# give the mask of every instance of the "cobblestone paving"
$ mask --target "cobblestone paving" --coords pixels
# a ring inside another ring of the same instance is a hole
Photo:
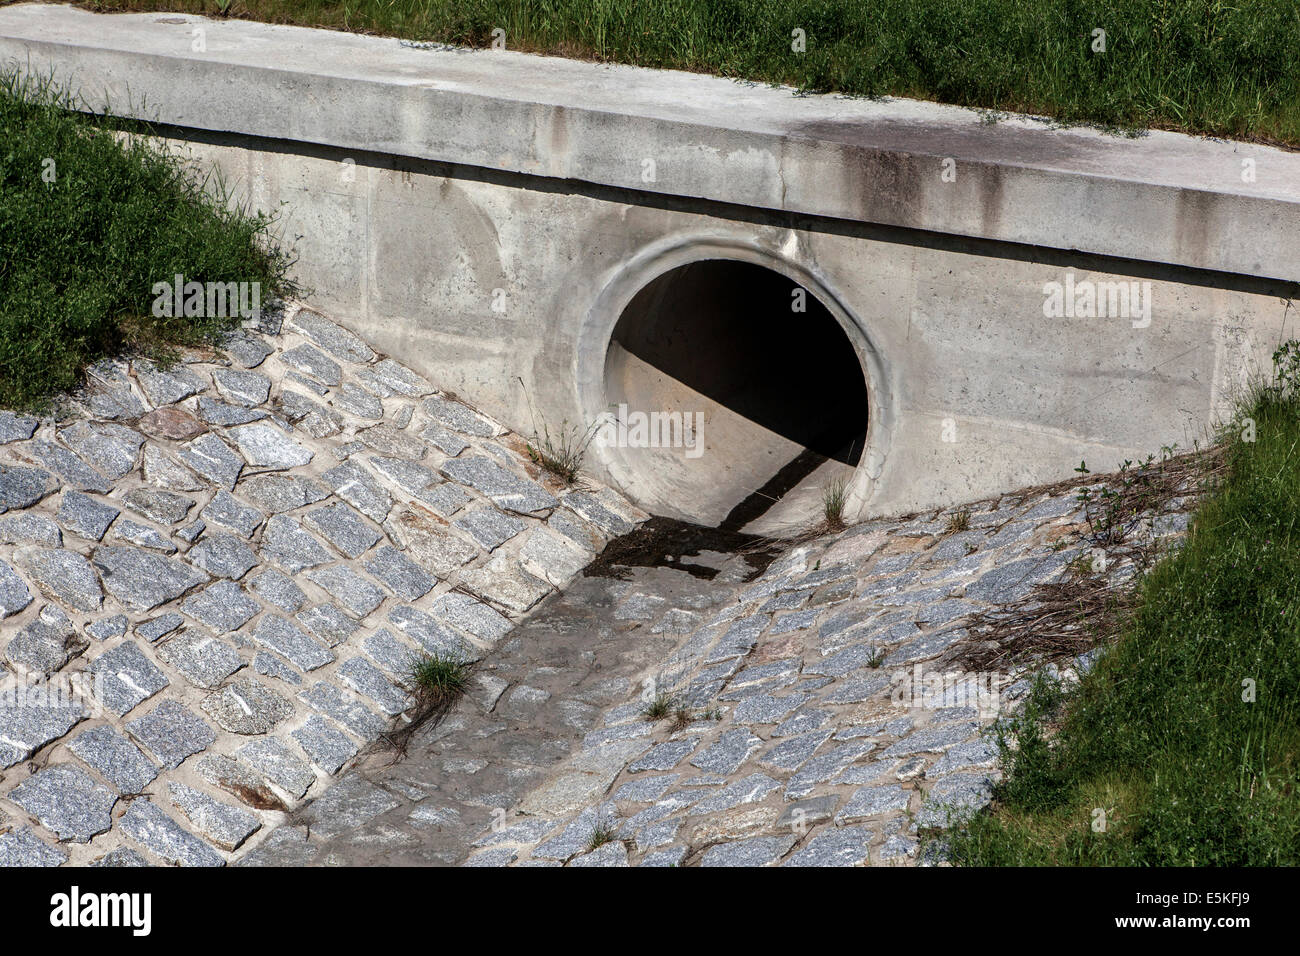
[[[400,762],[390,751],[371,754],[338,784],[244,858],[240,865],[333,864],[364,865],[447,865],[463,861],[481,832],[497,825],[598,726],[604,710],[637,694],[637,677],[673,653],[681,636],[669,627],[646,627],[640,612],[645,592],[699,616],[716,613],[719,601],[728,599],[734,584],[704,582],[668,569],[638,569],[630,581],[580,577],[541,605],[488,655],[477,669],[470,692],[439,725],[418,731]],[[612,770],[583,766],[568,782],[576,794],[599,798]],[[519,819],[525,829],[545,822]]]
[[[1029,603],[1036,585],[1059,579],[1080,555],[1094,556],[1074,490],[1053,495],[1011,496],[970,508],[967,530],[950,530],[953,512],[935,512],[907,520],[874,522],[792,549],[754,582],[741,586],[699,627],[684,623],[685,636],[662,664],[639,675],[634,694],[606,711],[568,759],[474,839],[467,865],[700,866],[906,865],[942,861],[941,841],[922,852],[920,830],[943,827],[987,804],[998,772],[989,728],[1029,690],[1028,673],[975,674],[945,663],[968,634],[973,615]],[[614,606],[610,617],[637,617],[648,633],[673,631],[695,611],[633,593]],[[1186,525],[1187,500],[1177,498],[1135,532],[1138,538],[1175,546]],[[683,721],[645,719],[646,698],[665,692],[688,711]],[[1116,552],[1103,573],[1119,585],[1134,574],[1132,559]],[[1061,672],[1074,679],[1093,657],[1086,653]]]
[[[645,517],[621,497],[592,483],[565,490],[544,482],[516,437],[312,311],[295,308],[227,338],[220,353],[192,353],[171,369],[144,362],[102,362],[91,370],[92,387],[45,420],[0,413],[0,865],[222,865],[260,846],[301,809],[353,801],[317,833],[390,798],[327,785],[409,707],[400,677],[423,651],[489,657],[519,619],[572,578],[609,539]],[[513,686],[506,701],[528,706],[531,692]]]
[[[483,662],[480,685],[441,726],[418,737],[401,763],[371,759],[292,827],[282,828],[246,861],[264,864],[466,863],[470,865],[909,865],[942,861],[938,846],[923,853],[918,834],[985,805],[997,773],[989,728],[1029,687],[1026,673],[974,674],[946,663],[969,632],[974,614],[1028,606],[1037,584],[1059,579],[1073,560],[1092,551],[1074,491],[1005,497],[970,509],[967,530],[950,530],[951,512],[867,524],[795,547],[749,584],[740,556],[702,556],[721,572],[708,583],[668,568],[629,570],[629,581],[580,580],[548,600]],[[1175,499],[1166,512],[1144,521],[1135,538],[1176,544],[1186,524],[1187,501]],[[646,702],[664,693],[685,709],[685,722],[645,719]],[[1122,548],[1110,556],[1104,575],[1121,585],[1135,570]],[[1086,654],[1063,672],[1070,679],[1092,659]]]
[[[1036,585],[1058,580],[1091,548],[1074,491],[1013,494],[962,509],[873,522],[794,545],[754,581],[742,556],[706,554],[689,558],[717,571],[709,581],[669,568],[634,568],[621,581],[577,574],[613,538],[646,517],[615,493],[589,482],[568,490],[543,481],[516,437],[313,312],[291,308],[285,320],[231,336],[220,354],[194,354],[172,369],[105,361],[93,370],[94,386],[47,420],[0,414],[0,865],[447,864],[488,865],[906,865],[941,861],[919,835],[986,804],[997,773],[988,730],[1027,690],[1026,673],[970,674],[951,663],[978,615],[1034,605]],[[419,652],[456,653],[478,661],[468,693],[443,720],[420,727],[402,756],[373,743],[409,713],[402,673]],[[1191,502],[1177,498],[1135,534],[1177,543]],[[1116,584],[1133,575],[1131,560],[1115,552],[1103,573]],[[656,696],[673,702],[667,719],[648,720],[644,710]]]

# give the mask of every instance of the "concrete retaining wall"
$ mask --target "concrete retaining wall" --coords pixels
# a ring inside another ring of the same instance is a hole
[[[872,404],[866,451],[852,479],[851,516],[894,512],[960,501],[1067,476],[1082,458],[1102,469],[1177,442],[1186,447],[1229,409],[1233,394],[1295,328],[1287,303],[1300,275],[1300,156],[1252,145],[1207,142],[1159,132],[1133,140],[1017,119],[990,124],[971,112],[927,104],[808,97],[713,78],[486,51],[416,49],[393,40],[169,15],[98,16],[65,7],[19,5],[0,10],[0,61],[74,81],[89,107],[167,124],[166,135],[262,209],[278,209],[314,302],[375,344],[518,430],[530,431],[534,411],[548,422],[589,422],[609,405],[604,378],[608,339],[624,305],[654,276],[695,259],[735,257],[780,271],[818,297],[844,326],[863,364]],[[652,509],[706,518],[701,475],[667,483],[624,449],[593,449],[590,465]],[[1049,315],[1052,283],[1082,291],[1088,283],[1136,283],[1143,307],[1115,316]],[[725,449],[711,447],[713,475],[728,461]]]

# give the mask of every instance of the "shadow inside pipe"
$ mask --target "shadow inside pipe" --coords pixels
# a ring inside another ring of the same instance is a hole
[[[758,488],[748,492],[714,528],[659,515],[609,543],[583,574],[625,578],[630,567],[666,567],[711,580],[719,570],[698,559],[706,553],[743,556],[750,570],[747,581],[761,574],[792,541],[743,532],[830,460],[856,466],[864,448],[869,409],[866,379],[855,349],[836,319],[821,301],[780,272],[742,261],[709,258],[675,268],[652,280],[634,296],[619,318],[611,340],[646,365],[772,433],[772,451],[796,446],[800,450]],[[680,503],[682,512],[693,513],[689,502]]]
[[[854,467],[862,451],[868,423],[868,390],[859,358],[847,335],[823,303],[784,274],[746,262],[710,258],[675,268],[655,278],[636,294],[620,316],[611,341],[662,374],[794,444]]]

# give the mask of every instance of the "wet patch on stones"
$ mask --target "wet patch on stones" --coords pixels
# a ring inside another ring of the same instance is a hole
[[[704,526],[663,516],[654,516],[632,531],[610,541],[603,552],[583,570],[584,576],[596,576],[627,580],[630,567],[660,567],[683,571],[697,578],[712,581],[720,569],[701,562],[688,561],[707,553],[742,556],[749,569],[743,581],[751,581],[760,576],[791,542],[779,539]]]

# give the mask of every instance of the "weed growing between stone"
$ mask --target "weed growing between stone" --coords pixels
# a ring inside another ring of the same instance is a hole
[[[468,687],[472,664],[457,657],[434,653],[415,658],[410,662],[405,682],[415,699],[414,707],[409,711],[410,721],[385,735],[386,742],[397,751],[399,756],[404,755],[411,738],[418,729],[431,720],[435,723],[442,719]]]
[[[669,734],[674,734],[698,721],[715,721],[720,719],[721,713],[716,709],[696,711],[683,704],[677,695],[669,692],[660,692],[647,702],[640,715],[645,719],[654,722],[671,719],[668,730]]]
[[[696,715],[691,712],[686,706],[678,706],[674,712],[670,726],[670,733],[675,733],[686,728],[696,719]]]
[[[966,865],[1296,865],[1300,856],[1300,582],[1300,350],[1291,345],[1278,350],[1276,384],[1259,389],[1221,440],[1222,480],[1201,503],[1184,546],[1141,577],[1132,606],[1120,616],[1118,639],[1076,689],[1066,694],[1052,681],[1039,681],[1022,713],[1004,727],[1002,755],[1006,776],[990,809],[950,836],[952,858]]]
[[[425,697],[430,704],[437,707],[451,702],[464,691],[468,678],[468,664],[458,659],[440,655],[430,655],[413,662],[410,678],[417,693]]]
[[[844,527],[843,512],[846,499],[846,486],[844,480],[840,478],[836,478],[829,483],[823,491],[823,512],[826,524],[828,530],[839,530]]]
[[[539,429],[537,414],[522,378],[517,376],[517,380],[524,392],[533,422],[533,439],[524,446],[530,460],[567,485],[571,485],[577,479],[588,449],[598,433],[602,423],[598,421],[583,428],[563,420],[554,434],[543,418]]]
[[[715,708],[699,711],[694,711],[687,707],[678,705],[673,713],[669,730],[670,734],[676,733],[699,721],[708,721],[715,722],[721,720],[721,711]]]
[[[1093,542],[1102,546],[1123,544],[1142,521],[1142,517],[1182,491],[1193,478],[1205,485],[1219,478],[1223,467],[1223,446],[1215,446],[1179,455],[1175,446],[1165,446],[1158,458],[1152,454],[1139,464],[1127,459],[1116,473],[1102,477],[1094,485],[1081,487],[1078,497],[1084,507]],[[1074,471],[1084,476],[1092,476],[1085,460]]]
[[[648,702],[642,711],[642,715],[648,720],[657,721],[666,719],[678,709],[678,703],[676,697],[669,693],[661,692]]]
[[[614,826],[605,822],[601,822],[593,830],[588,842],[587,849],[588,852],[593,851],[606,844],[613,842],[617,836],[616,830]]]
[[[568,485],[573,483],[578,476],[588,447],[595,434],[595,428],[581,429],[563,422],[554,436],[544,422],[539,432],[535,432],[532,441],[526,445],[527,454],[532,461]]]

